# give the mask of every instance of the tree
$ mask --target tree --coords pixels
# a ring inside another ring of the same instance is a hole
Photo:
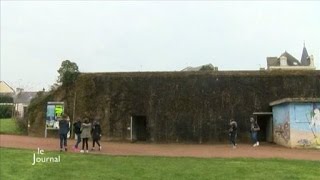
[[[77,78],[80,72],[79,71],[78,67],[76,63],[70,61],[70,60],[67,60],[63,61],[59,70],[58,71],[59,74],[58,81],[59,82],[66,86],[73,84]]]

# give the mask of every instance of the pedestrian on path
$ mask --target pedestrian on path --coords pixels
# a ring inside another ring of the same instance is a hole
[[[63,150],[67,151],[67,135],[69,131],[69,121],[68,121],[69,119],[67,115],[63,115],[61,119],[59,119],[59,128],[60,144],[60,152],[64,151]]]
[[[91,150],[95,150],[95,144],[96,142],[99,147],[99,151],[100,151],[102,147],[101,146],[99,142],[99,141],[101,137],[101,128],[100,123],[96,120],[95,120],[92,127],[92,133],[93,145]]]
[[[88,153],[88,139],[92,136],[90,135],[91,127],[91,123],[90,123],[88,118],[85,118],[85,119],[81,126],[81,132],[82,144],[82,148],[80,152],[83,153],[84,151]],[[86,145],[86,150],[84,149],[85,147]]]
[[[77,118],[75,123],[73,125],[74,131],[77,141],[74,147],[75,150],[79,149],[78,148],[78,146],[81,141],[81,123],[80,118]]]
[[[255,117],[250,117],[250,123],[251,123],[250,127],[251,137],[254,144],[253,143],[253,147],[259,146],[258,135],[259,130],[260,132],[260,128],[257,122],[258,121],[253,118]]]
[[[229,126],[230,126],[229,129],[229,138],[233,148],[236,148],[236,144],[237,130],[237,123],[234,119],[230,119]]]

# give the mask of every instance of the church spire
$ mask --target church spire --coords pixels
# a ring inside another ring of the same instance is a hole
[[[307,50],[305,46],[305,42],[304,40],[304,45],[301,58],[301,65],[305,66],[309,66],[310,62],[311,61],[307,58],[309,57]]]

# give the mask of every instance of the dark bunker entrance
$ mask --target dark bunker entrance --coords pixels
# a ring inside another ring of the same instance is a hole
[[[131,123],[131,141],[147,141],[148,134],[147,129],[147,120],[146,116],[132,116]]]
[[[262,142],[273,142],[273,125],[272,112],[256,112],[252,114],[255,115],[257,120],[257,122],[260,128],[260,130],[258,133],[258,140]]]

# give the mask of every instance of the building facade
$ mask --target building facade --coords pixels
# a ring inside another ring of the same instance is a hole
[[[286,51],[283,53],[278,57],[267,57],[267,69],[270,70],[314,70],[316,69],[314,61],[314,56],[312,55],[309,56],[309,55],[305,46],[303,47],[301,59],[300,61],[296,59],[296,58]]]

